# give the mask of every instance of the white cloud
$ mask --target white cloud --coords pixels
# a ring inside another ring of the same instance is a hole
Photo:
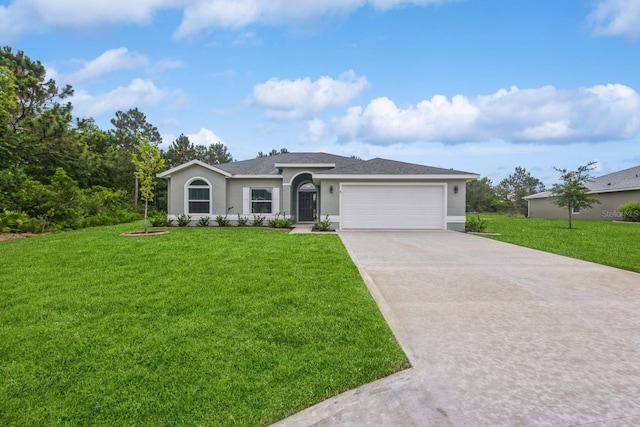
[[[148,65],[149,61],[146,56],[133,52],[129,52],[128,48],[122,47],[120,48],[107,50],[96,59],[86,62],[81,69],[67,76],[67,79],[73,82],[83,81],[98,77],[122,69],[127,69],[143,67]]]
[[[167,9],[183,9],[183,19],[175,34],[178,37],[185,37],[210,27],[225,28],[242,28],[254,23],[274,25],[284,24],[293,25],[316,18],[335,15],[345,15],[366,6],[381,10],[407,6],[424,6],[448,2],[453,0],[325,0],[321,1],[275,0],[270,1],[258,0],[95,0],[84,2],[79,6],[77,0],[13,0],[8,6],[0,5],[0,42],[8,42],[29,31],[46,31],[54,28],[77,29],[93,28],[98,25],[118,23],[130,23],[141,24],[150,22],[157,11]]]
[[[640,37],[640,2],[637,0],[602,0],[597,3],[595,8],[588,18],[588,21],[592,27],[593,34],[601,36],[625,36],[632,39],[636,39]]]
[[[383,10],[407,6],[425,6],[449,2],[455,0],[324,0],[320,1],[276,0],[269,1],[259,0],[239,0],[235,1],[221,0],[196,0],[189,3],[184,10],[183,20],[175,35],[180,38],[196,33],[208,27],[229,28],[241,28],[253,23],[270,24],[289,24],[298,25],[302,22],[319,17],[337,15],[345,15],[365,6],[370,6],[376,9]]]
[[[349,108],[345,116],[333,120],[333,130],[341,141],[359,140],[374,144],[386,145],[404,141],[438,141],[449,143],[473,141],[504,140],[518,142],[532,142],[563,143],[585,141],[627,140],[636,136],[640,130],[640,95],[632,88],[619,84],[607,84],[589,88],[563,89],[548,87],[521,90],[515,87],[472,99],[457,94],[450,100],[440,94],[406,108],[400,108],[391,100],[385,97],[373,99],[365,108],[358,106]]]
[[[315,118],[306,122],[307,126],[306,133],[300,136],[300,141],[310,143],[315,143],[321,141],[327,134],[327,127],[323,120]]]
[[[151,80],[135,79],[126,87],[119,87],[105,94],[99,95],[92,95],[83,90],[76,91],[73,98],[74,114],[79,117],[97,117],[107,113],[114,113],[119,110],[125,110],[131,108],[149,105],[154,105],[171,96],[177,95],[176,93],[158,88]]]
[[[45,31],[52,28],[79,29],[84,29],[107,23],[146,23],[150,21],[156,11],[160,9],[180,7],[190,2],[186,0],[93,0],[89,2],[84,2],[80,6],[77,0],[14,0],[7,6],[0,6],[0,41],[8,41],[27,31]]]
[[[207,146],[221,142],[226,145],[223,139],[210,130],[205,128],[201,128],[198,133],[188,134],[186,135],[193,144],[198,145]]]
[[[266,113],[267,117],[277,119],[293,119],[320,112],[330,106],[343,105],[349,102],[369,86],[366,77],[358,77],[352,69],[340,75],[338,79],[324,76],[313,82],[309,77],[295,80],[281,80],[274,78],[255,86],[253,92],[253,103],[263,106],[267,109]]]

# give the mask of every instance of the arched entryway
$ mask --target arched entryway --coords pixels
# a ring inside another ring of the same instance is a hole
[[[302,182],[297,189],[297,218],[298,222],[309,222],[314,221],[317,214],[318,198],[318,194],[317,187],[311,182]]]

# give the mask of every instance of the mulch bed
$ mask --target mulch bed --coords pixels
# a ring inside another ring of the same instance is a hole
[[[38,236],[42,234],[26,233],[0,233],[0,241],[14,240],[17,239],[31,237]]]

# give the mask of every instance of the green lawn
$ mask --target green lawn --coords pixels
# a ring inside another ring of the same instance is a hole
[[[633,271],[640,272],[640,224],[615,223],[611,221],[599,220],[573,220],[573,229],[568,229],[568,219],[540,219],[499,215],[482,214],[480,217],[488,221],[487,232],[500,232],[501,236],[489,237],[497,240],[568,256]]]
[[[95,228],[11,241],[0,242],[0,426],[96,425],[101,426],[223,425],[258,426],[274,422],[326,398],[409,366],[337,235],[296,235],[261,229],[175,228],[166,236],[125,238],[118,234],[136,228],[137,224]]]

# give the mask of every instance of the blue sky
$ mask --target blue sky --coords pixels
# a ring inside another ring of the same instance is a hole
[[[43,62],[54,80],[75,87],[74,114],[93,118],[105,130],[116,111],[138,107],[161,132],[165,148],[182,132],[198,145],[223,141],[237,161],[255,157],[258,152],[285,147],[292,151],[323,151],[366,158],[381,157],[474,172],[490,177],[496,183],[521,165],[549,185],[558,179],[553,166],[571,168],[598,160],[597,175],[640,165],[640,0],[296,0],[92,0],[79,7],[75,0],[0,0],[0,42]]]

